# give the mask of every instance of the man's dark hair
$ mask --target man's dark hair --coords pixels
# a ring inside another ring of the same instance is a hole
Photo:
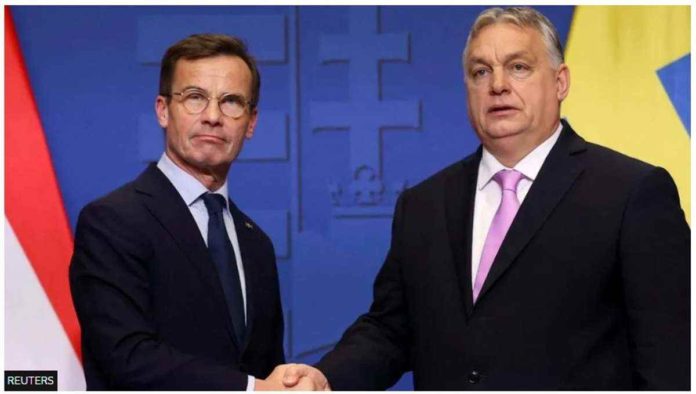
[[[260,90],[260,75],[254,58],[248,53],[246,44],[241,39],[223,34],[194,34],[176,43],[167,49],[161,62],[159,93],[163,97],[171,98],[172,81],[176,63],[179,59],[193,60],[218,56],[235,56],[241,58],[250,69],[252,78],[250,105],[252,109],[258,105]]]

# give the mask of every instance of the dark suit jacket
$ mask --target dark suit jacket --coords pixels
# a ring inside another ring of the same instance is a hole
[[[71,291],[82,330],[83,363],[88,389],[141,389],[246,390],[248,374],[264,379],[277,364],[283,363],[283,321],[274,251],[271,241],[259,227],[231,203],[231,207],[245,270],[247,301],[247,336],[244,344],[236,343],[216,270],[200,232],[188,208],[174,187],[152,163],[136,180],[89,204],[82,210],[77,225],[74,254],[70,266]]]
[[[414,388],[435,390],[580,389],[690,389],[690,302],[689,287],[690,231],[680,207],[676,187],[666,171],[585,141],[565,123],[563,131],[526,196],[492,266],[476,305],[472,304],[471,267],[471,243],[475,189],[481,150],[403,193],[396,206],[390,251],[374,283],[374,300],[369,312],[361,317],[347,330],[337,346],[318,363],[334,389],[384,389],[394,384],[404,371],[413,370]]]

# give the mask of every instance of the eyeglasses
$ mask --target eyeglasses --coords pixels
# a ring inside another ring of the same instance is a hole
[[[247,108],[251,108],[251,102],[238,95],[232,94],[223,95],[218,98],[208,96],[203,92],[196,90],[175,92],[170,95],[175,96],[179,96],[184,107],[190,114],[199,114],[207,108],[211,100],[217,100],[220,111],[226,116],[236,119],[240,118],[244,113]]]

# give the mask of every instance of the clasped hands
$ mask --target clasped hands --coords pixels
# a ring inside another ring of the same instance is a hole
[[[328,381],[321,371],[308,365],[302,364],[285,364],[277,366],[269,376],[265,379],[256,379],[255,391],[275,391],[288,390],[311,391],[331,391]]]

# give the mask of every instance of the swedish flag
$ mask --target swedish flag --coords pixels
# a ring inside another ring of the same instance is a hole
[[[634,6],[630,7],[594,6],[578,6],[575,11],[566,47],[566,60],[571,72],[571,88],[569,96],[563,105],[562,112],[587,140],[598,143],[668,170],[678,186],[681,202],[688,220],[690,215],[690,6]]]

